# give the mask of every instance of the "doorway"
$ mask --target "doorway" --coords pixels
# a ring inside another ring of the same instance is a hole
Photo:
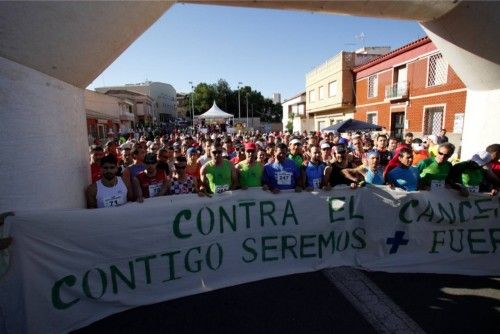
[[[404,111],[402,112],[393,112],[391,115],[391,129],[390,129],[392,136],[393,136],[401,140],[403,139],[404,127],[404,123],[405,113]]]

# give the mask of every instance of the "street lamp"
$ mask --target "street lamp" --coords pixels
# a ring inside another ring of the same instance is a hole
[[[240,94],[240,85],[242,85],[242,82],[238,82],[238,117],[241,122],[241,111]]]
[[[248,91],[246,94],[246,126],[248,129],[249,125],[249,116],[248,101]]]
[[[192,91],[191,92],[191,104],[192,118],[193,132],[194,130],[194,89],[193,82],[191,81],[189,81],[189,83],[191,86]]]

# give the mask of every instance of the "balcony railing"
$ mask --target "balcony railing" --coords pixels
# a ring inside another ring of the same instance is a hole
[[[408,82],[406,81],[401,81],[403,82],[398,82],[391,85],[387,85],[385,88],[385,99],[391,99],[389,100],[399,99],[403,99],[408,97]]]
[[[120,113],[120,120],[127,121],[134,121],[135,119],[135,118],[134,114],[127,111],[123,111],[123,109]]]

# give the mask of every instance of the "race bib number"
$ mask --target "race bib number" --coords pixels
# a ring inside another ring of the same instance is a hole
[[[148,188],[149,192],[149,196],[150,198],[155,197],[158,195],[161,189],[161,184],[150,184]]]
[[[315,189],[319,189],[320,187],[321,179],[319,178],[315,179],[313,179],[313,188]]]
[[[288,172],[282,171],[276,173],[277,183],[279,185],[291,185],[292,175],[293,174]]]
[[[104,198],[103,201],[104,207],[108,208],[111,207],[116,207],[121,205],[122,204],[120,200],[121,198],[121,196],[119,195],[115,195],[107,198]]]
[[[229,185],[225,184],[227,185],[216,185],[215,188],[215,193],[219,194],[229,190]]]
[[[445,184],[444,180],[432,180],[431,183],[431,190],[441,189],[444,188],[444,184]]]
[[[469,193],[479,193],[479,186],[468,186],[467,188]]]

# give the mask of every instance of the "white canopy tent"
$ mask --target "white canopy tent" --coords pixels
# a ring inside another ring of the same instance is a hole
[[[196,116],[196,118],[201,119],[205,119],[211,121],[208,123],[218,123],[222,122],[227,123],[226,120],[229,119],[233,119],[233,121],[228,122],[232,125],[234,121],[234,117],[233,115],[226,112],[225,112],[218,107],[215,101],[214,102],[212,106],[209,110],[202,114],[198,116]],[[228,126],[226,131],[230,133],[234,132],[234,128]],[[201,133],[202,132],[206,132],[207,128],[200,128]]]
[[[222,110],[217,106],[215,100],[212,106],[209,110],[202,114],[198,116],[197,117],[197,118],[204,119],[224,119],[233,118],[234,116]]]

